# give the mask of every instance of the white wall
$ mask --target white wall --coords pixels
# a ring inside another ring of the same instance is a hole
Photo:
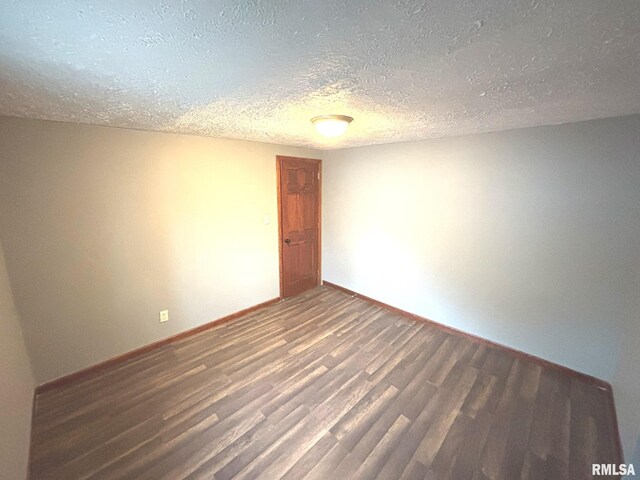
[[[633,261],[640,247],[640,115],[614,119],[462,137],[330,151],[325,154],[323,190],[323,277],[327,280],[417,314],[607,380],[613,377],[620,341],[623,315],[636,269]]]
[[[4,255],[0,244],[0,480],[14,480],[26,477],[30,438],[33,394],[35,386],[18,316],[13,300],[11,289],[5,266]]]
[[[8,270],[37,381],[41,383],[272,298],[279,295],[275,155],[319,156],[312,150],[249,142],[0,117],[0,238],[4,244]],[[164,308],[170,311],[170,322],[160,325],[157,313]],[[270,224],[264,225],[264,214],[270,217]]]

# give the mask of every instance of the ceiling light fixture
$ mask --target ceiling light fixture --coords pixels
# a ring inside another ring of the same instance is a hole
[[[317,131],[322,135],[330,138],[337,137],[345,133],[349,125],[353,120],[353,118],[345,115],[324,115],[320,116],[316,116],[310,120],[314,125]]]

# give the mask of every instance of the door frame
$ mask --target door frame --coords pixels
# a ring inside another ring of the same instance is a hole
[[[322,170],[322,160],[302,157],[297,157],[281,155],[276,155],[276,175],[277,197],[278,221],[278,240],[279,262],[279,294],[281,299],[285,298],[284,293],[283,262],[283,248],[282,199],[281,185],[282,171],[281,164],[282,160],[291,159],[301,160],[316,163],[318,167],[319,176],[318,183],[318,196],[317,200],[318,216],[318,234],[317,238],[318,258],[318,285],[322,285],[322,190],[322,181],[323,177]]]

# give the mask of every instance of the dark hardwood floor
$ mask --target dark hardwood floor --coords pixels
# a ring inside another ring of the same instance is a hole
[[[31,478],[36,479],[278,479],[477,479],[590,479],[591,463],[617,463],[610,397],[604,390],[554,370],[401,316],[328,287],[321,287],[141,356],[96,375],[37,396],[32,445]]]

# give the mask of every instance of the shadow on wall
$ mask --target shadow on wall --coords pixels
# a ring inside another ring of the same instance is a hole
[[[23,319],[27,343],[34,358],[37,380],[41,382],[83,367],[114,354],[113,345],[120,345],[120,354],[147,337],[139,321],[160,306],[171,302],[169,227],[162,216],[162,193],[156,178],[157,164],[151,159],[145,142],[135,142],[125,148],[117,144],[125,139],[98,133],[90,128],[31,122],[18,132],[10,128],[3,129],[6,135],[29,136],[34,140],[23,149],[15,142],[3,141],[9,150],[1,165],[2,191],[1,233],[17,307]],[[68,128],[78,129],[71,135],[63,133]]]
[[[263,213],[275,218],[275,151],[258,144],[242,144],[242,148],[221,140],[70,125],[26,123],[12,135],[8,123],[1,135],[22,137],[23,146],[6,140],[0,170],[2,206],[0,213],[0,234],[9,252],[7,261],[16,292],[16,301],[24,319],[27,341],[34,352],[37,378],[39,383],[183,330],[273,297],[264,280],[277,272],[276,222],[267,227],[262,226]],[[69,122],[115,123],[134,128],[168,129],[190,108],[167,101],[163,103],[153,93],[123,89],[115,80],[44,60],[30,65],[8,56],[0,56],[0,104],[22,105],[3,114],[38,117],[41,111],[58,112],[52,119]],[[171,322],[158,330],[157,313],[169,307]]]
[[[185,285],[175,285],[176,248],[171,243],[175,237],[172,209],[189,210],[188,202],[194,195],[186,185],[179,191],[166,188],[176,180],[169,166],[180,159],[176,152],[142,133],[33,122],[20,126],[18,119],[0,130],[4,152],[0,152],[0,237],[7,252],[7,269],[12,282],[17,307],[23,319],[26,341],[32,354],[36,379],[40,383],[184,329],[180,324],[180,306],[188,303]],[[0,104],[21,106],[1,113],[12,116],[37,118],[47,111],[47,119],[68,122],[102,124],[117,123],[121,126],[152,129],[160,125],[170,125],[184,110],[170,100],[163,104],[156,93],[122,88],[115,79],[46,60],[46,54],[35,64],[5,55],[0,55]],[[159,330],[157,317],[158,309],[173,307],[174,323]]]
[[[199,137],[17,119],[1,118],[0,141],[3,146],[0,164],[0,232],[7,254],[7,265],[39,384],[277,296],[278,274],[275,154],[309,155],[308,151],[248,142],[237,142]],[[168,308],[171,321],[160,326],[157,312]],[[273,220],[264,225],[264,214]]]
[[[254,143],[242,143],[198,137],[16,119],[1,118],[0,138],[3,148],[0,164],[0,235],[7,253],[7,265],[39,384],[277,296],[278,275],[277,222],[263,223],[264,214],[276,219],[275,158],[277,147]],[[170,309],[170,323],[159,325],[158,311]],[[292,155],[304,152],[290,149]]]

